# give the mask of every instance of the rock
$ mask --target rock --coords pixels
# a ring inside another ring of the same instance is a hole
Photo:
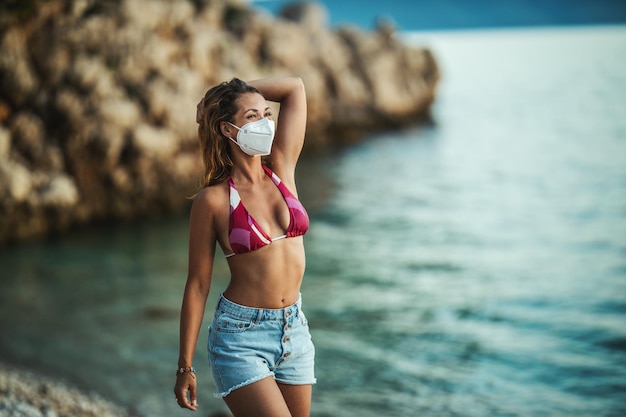
[[[7,160],[0,160],[0,187],[3,202],[20,203],[26,201],[30,194],[33,187],[33,184],[30,172],[26,167],[18,162]]]
[[[303,45],[307,45],[307,34],[301,30],[298,25],[290,22],[283,22],[279,21],[274,23],[271,30],[265,32],[262,45],[263,55],[262,59],[276,67],[293,69],[295,73],[299,73],[302,68],[307,65],[307,60],[302,57]]]
[[[123,2],[122,11],[124,17],[132,23],[150,31],[168,30],[185,24],[186,21],[193,19],[194,9],[192,2],[182,1],[156,1],[134,0],[127,0]]]
[[[78,191],[74,182],[68,175],[57,175],[49,180],[48,184],[43,188],[40,194],[42,205],[60,208],[73,206],[78,202],[79,198]]]
[[[85,110],[85,100],[81,98],[73,88],[65,88],[61,87],[56,95],[52,104],[55,108],[56,112],[70,128],[64,133],[67,135],[72,134],[71,130],[76,130],[80,128],[80,124],[86,119]]]
[[[353,139],[367,130],[413,122],[426,113],[434,98],[439,72],[431,51],[403,44],[396,36],[393,23],[380,19],[374,32],[366,32],[350,26],[329,30],[327,9],[316,3],[302,2],[286,6],[277,18],[251,8],[247,0],[181,1],[120,0],[112,3],[93,0],[50,0],[43,2],[29,1],[29,12],[17,18],[3,14],[0,23],[0,244],[44,235],[77,224],[105,218],[128,218],[177,211],[190,203],[186,197],[194,194],[203,169],[198,146],[195,106],[208,87],[236,76],[246,80],[274,75],[299,75],[307,87],[308,121],[306,147],[315,147]]]
[[[135,129],[133,133],[133,145],[141,154],[146,156],[151,159],[156,159],[165,161],[172,157],[175,153],[178,144],[173,133],[165,129],[157,128],[147,124],[140,124]]]
[[[93,95],[94,98],[100,100],[111,95],[119,88],[111,73],[102,60],[98,58],[80,55],[74,61],[71,67],[70,76],[76,88],[88,94]]]
[[[8,129],[0,126],[0,160],[8,158],[11,147],[11,137],[10,133]]]
[[[17,27],[10,27],[4,32],[0,41],[0,49],[2,52],[0,55],[0,87],[4,96],[18,105],[23,105],[28,97],[35,91],[38,86],[38,80],[29,62],[29,55],[27,45],[27,35],[24,29]]]
[[[280,16],[286,19],[297,23],[309,33],[313,33],[320,32],[327,28],[328,22],[328,11],[320,4],[309,2],[294,2],[283,7],[280,13]]]
[[[31,113],[21,112],[12,120],[11,133],[13,146],[20,154],[24,156],[34,165],[40,164],[45,151],[44,136],[44,125],[40,118]]]
[[[138,124],[141,118],[141,110],[139,106],[136,102],[132,101],[125,97],[110,97],[101,102],[98,109],[100,116],[105,124],[114,124],[123,129],[131,129]]]
[[[0,98],[0,124],[6,124],[7,121],[11,115],[11,110],[7,102],[6,102]]]

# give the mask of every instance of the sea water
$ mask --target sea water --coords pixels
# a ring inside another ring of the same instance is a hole
[[[317,352],[312,417],[444,416],[474,417],[495,416],[626,416],[626,26],[599,27],[405,34],[406,41],[431,47],[441,67],[442,79],[430,124],[371,135],[358,144],[324,154],[304,154],[298,170],[299,192],[311,215],[311,228],[305,239],[308,261],[302,293]],[[0,252],[0,359],[43,370],[116,400],[144,416],[166,417],[188,415],[176,407],[172,391],[178,352],[178,314],[186,273],[187,251],[187,220],[185,216],[159,222],[123,223],[85,229],[44,242],[3,248]],[[213,387],[206,359],[206,330],[217,295],[227,286],[227,265],[218,253],[212,290],[196,354],[202,416],[226,407],[211,395]]]

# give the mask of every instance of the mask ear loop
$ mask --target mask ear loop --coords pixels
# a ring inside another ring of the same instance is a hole
[[[228,136],[227,138],[238,146],[241,147],[241,145],[234,139]]]
[[[227,121],[225,122],[229,124],[238,130],[240,130],[242,129],[237,126]]]
[[[229,136],[226,137],[229,139],[238,146],[241,147],[241,146],[236,140]],[[225,122],[229,124],[240,131],[242,129],[227,121]]]

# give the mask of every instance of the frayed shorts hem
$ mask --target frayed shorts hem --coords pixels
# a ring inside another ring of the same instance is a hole
[[[274,372],[269,372],[269,373],[252,378],[237,385],[223,392],[218,392],[214,393],[214,397],[219,398],[223,398],[225,397],[234,391],[262,380],[269,377],[275,377]]]
[[[315,385],[317,382],[317,380],[309,381],[297,382],[285,380],[280,380],[276,378],[274,372],[270,372],[266,375],[262,375],[248,380],[242,383],[235,386],[224,392],[217,392],[212,395],[217,398],[223,398],[227,396],[236,390],[252,384],[262,380],[269,377],[273,377],[277,382],[286,385],[291,385],[295,386],[300,385]]]

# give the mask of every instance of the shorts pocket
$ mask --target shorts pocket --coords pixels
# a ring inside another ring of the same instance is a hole
[[[250,319],[245,319],[238,317],[233,316],[227,313],[220,313],[214,320],[215,328],[218,332],[233,333],[239,333],[244,332],[254,326],[254,321]]]

